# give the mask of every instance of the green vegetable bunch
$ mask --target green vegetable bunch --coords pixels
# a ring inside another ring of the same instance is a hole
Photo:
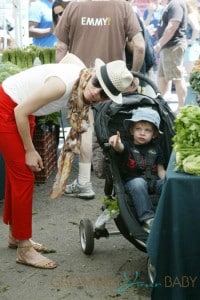
[[[2,61],[5,62],[9,61],[23,69],[32,67],[33,65],[34,60],[37,56],[40,59],[42,64],[50,63],[54,63],[55,61],[55,47],[39,47],[34,45],[30,45],[25,48],[13,48],[5,49],[3,52]]]
[[[183,169],[185,173],[193,174],[199,176],[200,176],[200,155],[191,155],[187,157],[183,160]]]
[[[37,117],[36,119],[36,123],[39,125],[48,124],[48,123],[52,123],[56,125],[59,125],[60,123],[59,121],[61,117],[61,112],[59,111],[60,112],[55,112],[51,114],[41,117]]]
[[[105,205],[109,212],[111,217],[113,216],[114,217],[119,214],[119,208],[117,199],[111,198],[113,199],[110,199],[106,197],[105,196],[103,204]]]
[[[4,63],[0,63],[0,83],[2,83],[6,78],[19,72],[23,70],[22,69],[16,65],[10,62],[6,62]]]
[[[190,79],[189,80],[191,88],[197,93],[200,94],[200,71],[195,71],[197,72],[192,72],[190,76]]]
[[[191,87],[196,93],[200,94],[200,60],[198,60],[195,62],[194,69],[193,67],[192,71],[190,75],[189,82]]]
[[[193,105],[188,105],[183,107],[175,120],[174,125],[176,134],[173,138],[173,148],[176,153],[177,169],[183,171],[184,171],[184,160],[188,157],[192,155],[199,156],[200,159],[200,107]]]

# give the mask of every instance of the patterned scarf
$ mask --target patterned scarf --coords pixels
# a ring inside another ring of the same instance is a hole
[[[67,180],[70,174],[73,160],[74,158],[74,154],[80,154],[80,142],[81,134],[87,130],[89,126],[89,118],[88,114],[89,110],[89,105],[85,104],[83,100],[83,92],[89,80],[93,74],[94,70],[92,69],[84,69],[81,70],[79,79],[76,82],[73,87],[72,94],[68,104],[68,118],[71,126],[70,131],[66,139],[58,159],[58,168],[54,184],[50,194],[51,199],[57,200],[63,193],[65,189]]]

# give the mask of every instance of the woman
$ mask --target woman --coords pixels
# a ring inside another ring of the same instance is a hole
[[[63,108],[69,105],[70,115],[70,122],[76,132],[81,133],[87,130],[88,124],[88,116],[87,116],[89,105],[107,98],[119,103],[122,101],[121,91],[133,89],[133,77],[126,67],[124,62],[119,60],[104,64],[100,59],[96,59],[94,69],[86,69],[81,61],[76,57],[70,54],[73,59],[76,63],[45,64],[28,69],[10,77],[5,80],[0,88],[0,151],[3,155],[6,167],[6,176],[5,199],[3,218],[4,223],[9,225],[9,234],[8,245],[12,248],[17,248],[17,262],[39,268],[51,269],[57,266],[55,262],[43,256],[37,252],[44,248],[43,245],[35,243],[31,240],[32,232],[32,205],[34,182],[34,172],[40,172],[43,168],[43,162],[38,152],[36,151],[32,141],[32,137],[34,129],[34,117],[44,115],[50,114]]]
[[[52,16],[54,28],[56,26],[63,13],[64,10],[68,3],[69,5],[70,1],[67,1],[57,0],[53,2],[52,9]]]

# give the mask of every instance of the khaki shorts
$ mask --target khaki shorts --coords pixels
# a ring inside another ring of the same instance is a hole
[[[167,81],[172,80],[177,80],[181,79],[184,75],[183,59],[186,48],[186,44],[185,43],[181,43],[171,47],[162,49],[160,53],[160,61],[158,69],[158,77],[164,77]]]

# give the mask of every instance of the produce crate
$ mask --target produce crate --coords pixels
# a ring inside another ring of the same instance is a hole
[[[42,159],[44,164],[44,168],[43,170],[39,172],[35,172],[35,183],[45,183],[49,177],[55,169],[57,165],[57,142],[56,133],[53,131],[44,131],[39,127],[41,126],[36,126],[35,129],[33,138],[33,142],[36,149],[40,155]]]

